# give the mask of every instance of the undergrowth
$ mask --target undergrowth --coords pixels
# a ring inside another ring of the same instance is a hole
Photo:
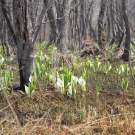
[[[113,60],[109,62],[103,62],[97,57],[90,59],[89,57],[83,58],[78,57],[74,55],[75,61],[69,64],[71,65],[66,65],[64,61],[60,64],[59,69],[55,67],[51,66],[54,61],[54,54],[56,53],[56,49],[55,45],[49,47],[47,53],[44,48],[47,43],[40,44],[36,44],[35,57],[36,71],[38,83],[35,87],[29,87],[25,94],[21,90],[15,91],[11,90],[9,86],[11,82],[19,80],[18,65],[14,62],[9,61],[12,58],[7,58],[3,57],[2,48],[0,48],[1,52],[0,62],[1,62],[0,66],[1,74],[0,73],[1,80],[0,103],[0,134],[19,134],[17,135],[26,134],[95,134],[135,134],[135,90],[134,82],[132,78],[130,68],[127,62]],[[132,61],[132,69],[135,74],[135,65]],[[31,84],[34,83],[31,79]],[[109,52],[111,49],[109,47]],[[72,53],[69,51],[70,55]],[[8,74],[5,73],[6,70]],[[4,61],[1,59],[4,58]]]

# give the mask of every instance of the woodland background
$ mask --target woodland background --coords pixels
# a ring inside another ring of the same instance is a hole
[[[134,80],[135,70],[134,66],[135,40],[135,0],[0,0],[0,72],[1,87],[0,92],[0,132],[3,134],[64,134],[135,134],[135,111],[134,107],[135,103]],[[73,78],[78,79],[78,83],[73,82],[72,81]],[[62,82],[57,88],[58,80]],[[70,86],[72,86],[72,93],[69,92]],[[63,92],[61,88],[65,90]]]

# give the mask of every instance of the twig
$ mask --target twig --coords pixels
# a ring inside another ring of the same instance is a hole
[[[8,108],[8,106],[9,108],[11,104],[12,105],[16,102],[14,102],[12,103],[1,110],[0,111],[1,112]]]
[[[73,132],[69,127],[64,125],[63,128],[64,129],[68,130],[69,132],[76,135],[80,135],[80,134]]]

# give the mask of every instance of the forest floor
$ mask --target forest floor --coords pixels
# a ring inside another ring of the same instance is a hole
[[[132,76],[135,72],[135,63],[132,59],[130,68],[129,62],[124,62],[121,60],[116,61],[111,54],[111,61],[103,61],[97,57],[84,57],[82,58],[75,54],[70,51],[68,51],[71,61],[65,62],[66,60],[63,58],[61,63],[58,65],[55,60],[58,58],[59,54],[56,57],[56,47],[54,46],[49,47],[48,52],[45,51],[44,47],[46,43],[36,44],[36,70],[38,78],[38,83],[36,87],[32,92],[28,94],[23,92],[19,90],[17,91],[11,90],[12,87],[8,86],[13,82],[19,82],[19,71],[17,61],[12,61],[11,63],[11,58],[5,58],[0,50],[1,55],[0,58],[4,57],[5,61],[1,65],[1,77],[5,77],[6,75],[5,71],[10,74],[13,73],[12,77],[7,75],[10,81],[4,85],[0,93],[0,134],[3,135],[38,135],[42,134],[49,135],[61,135],[65,134],[82,135],[101,135],[99,134],[107,135],[111,134],[122,135],[131,135],[135,134],[135,82]],[[52,74],[55,78],[55,74],[59,74],[60,77],[66,74],[66,69],[70,73],[79,78],[86,76],[86,88],[82,87],[78,82],[75,86],[76,92],[74,96],[66,93],[60,92],[54,81],[50,77]],[[132,45],[132,51],[134,54],[134,48]],[[110,51],[115,48],[109,48],[109,52]],[[104,54],[104,58],[106,58],[106,54]],[[131,72],[133,69],[133,74]]]

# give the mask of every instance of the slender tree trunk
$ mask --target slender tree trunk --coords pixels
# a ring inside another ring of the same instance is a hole
[[[103,20],[106,7],[107,0],[101,0],[101,7],[99,15],[98,24],[98,43],[101,48],[103,47],[103,45],[101,37],[103,30],[102,32],[103,26]]]
[[[46,51],[47,50],[49,46],[53,43],[56,43],[57,34],[56,31],[56,27],[55,18],[53,10],[53,9],[52,5],[48,11],[47,10],[47,15],[50,22],[51,33],[50,36],[49,42],[46,47]],[[45,7],[48,7],[50,3],[49,0],[44,0],[44,3]]]
[[[5,46],[5,42],[6,30],[6,26],[5,19],[3,17],[2,26],[2,34],[1,38],[3,50],[3,52],[6,56]]]
[[[107,7],[107,26],[108,24],[107,29],[107,41],[109,44],[111,36],[110,34],[111,30],[111,25],[109,13],[109,7]]]
[[[126,34],[125,46],[124,50],[124,54],[122,55],[122,59],[126,61],[130,60],[129,59],[130,47],[131,38],[130,33],[130,27],[128,17],[126,11],[126,0],[120,0],[122,1],[122,5],[123,17],[125,23],[126,31],[125,36]]]

